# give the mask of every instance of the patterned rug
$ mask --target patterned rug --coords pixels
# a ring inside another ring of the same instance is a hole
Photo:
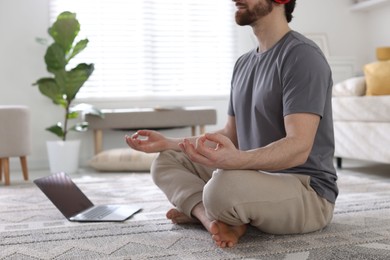
[[[390,259],[390,166],[372,167],[345,168],[339,172],[340,195],[337,202],[333,221],[328,227],[321,231],[303,235],[276,236],[265,234],[250,228],[234,249],[221,249],[215,246],[208,233],[199,225],[174,225],[165,219],[165,213],[170,207],[164,196],[153,184],[149,174],[119,173],[90,173],[86,171],[72,175],[73,179],[95,204],[105,203],[114,204],[139,204],[144,209],[132,218],[122,223],[75,223],[67,221],[32,182],[14,181],[8,186],[0,185],[0,259],[170,259],[262,259],[267,260],[280,259],[316,259]]]

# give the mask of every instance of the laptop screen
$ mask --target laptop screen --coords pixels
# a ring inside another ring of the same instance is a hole
[[[54,174],[41,178],[34,180],[34,182],[50,200],[62,213],[67,219],[93,206],[93,204],[76,185],[66,173],[60,172],[61,173]]]

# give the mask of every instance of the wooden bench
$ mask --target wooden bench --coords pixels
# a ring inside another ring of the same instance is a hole
[[[94,142],[95,154],[100,153],[103,149],[103,131],[106,130],[127,130],[125,131],[144,129],[167,129],[183,127],[191,127],[191,133],[194,137],[197,133],[196,128],[199,127],[199,134],[203,134],[205,131],[205,125],[216,124],[217,117],[215,109],[210,107],[182,107],[178,108],[151,108],[129,109],[102,109],[105,118],[101,118],[90,115],[86,115],[86,120],[89,124],[89,129],[94,130]]]

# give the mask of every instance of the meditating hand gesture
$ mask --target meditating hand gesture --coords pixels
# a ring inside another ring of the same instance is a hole
[[[131,136],[126,135],[125,138],[127,144],[133,149],[147,153],[151,153],[165,151],[163,150],[173,149],[174,145],[173,144],[173,139],[169,139],[160,133],[156,131],[148,130],[139,130]],[[177,148],[173,150],[178,150]]]
[[[194,145],[190,140],[186,139],[181,143],[179,145],[182,151],[188,156],[191,161],[210,167],[218,168],[223,169],[239,169],[242,164],[243,152],[238,150],[231,140],[227,137],[221,134],[217,133],[207,133],[197,138]]]

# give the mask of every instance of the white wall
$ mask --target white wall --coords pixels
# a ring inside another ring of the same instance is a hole
[[[31,110],[32,121],[33,149],[32,155],[28,158],[29,164],[35,167],[46,166],[46,152],[43,141],[49,138],[49,134],[41,130],[46,126],[50,125],[52,119],[57,111],[55,106],[51,105],[50,102],[43,97],[32,84],[38,77],[45,75],[46,71],[43,62],[42,58],[46,49],[35,42],[35,37],[40,36],[46,36],[49,18],[48,13],[48,0],[0,0],[0,33],[1,37],[0,44],[0,105],[10,105],[14,104],[27,105]],[[11,172],[14,165],[14,158],[11,162]]]
[[[33,151],[28,160],[30,168],[48,168],[45,140],[56,140],[56,137],[44,130],[44,128],[60,120],[63,112],[51,103],[48,99],[42,96],[36,88],[31,86],[34,81],[46,74],[43,58],[45,47],[35,43],[35,37],[48,37],[46,32],[49,25],[48,6],[49,0],[0,0],[0,105],[19,104],[29,106],[31,110],[32,124]],[[390,37],[387,30],[389,7],[376,9],[368,13],[356,13],[349,11],[350,0],[299,0],[297,6],[294,19],[291,25],[293,29],[307,34],[318,33],[326,34],[331,56],[355,57],[357,64],[357,70],[364,64],[374,59],[374,50],[377,45],[389,45]],[[213,130],[223,126],[226,118],[227,97],[218,99],[194,100],[165,100],[161,101],[153,100],[127,100],[111,102],[97,102],[96,105],[101,108],[126,107],[150,107],[176,104],[177,105],[198,106],[203,105],[216,107],[218,111],[218,125],[210,126],[206,130]],[[89,132],[81,134],[72,134],[71,138],[82,138],[81,162],[83,166],[93,154],[92,139],[92,134]],[[238,39],[231,39],[239,42],[237,56],[251,48],[253,44],[253,39],[250,35],[252,30],[248,27],[238,28]],[[119,147],[126,147],[123,141],[123,132],[110,132],[105,135],[104,148]],[[167,135],[189,135],[189,129],[168,131]],[[14,158],[11,162],[11,168],[19,168],[19,162]]]
[[[376,59],[375,53],[375,49],[380,46],[390,46],[390,25],[389,27],[390,21],[390,3],[379,7],[369,12],[365,13],[366,16],[367,26],[369,29],[367,33],[367,37],[369,40],[367,47],[370,53],[369,57],[371,61],[375,61]]]
[[[320,33],[325,34],[327,38],[330,56],[341,57],[355,57],[357,61],[357,67],[366,62],[369,52],[366,50],[367,40],[363,35],[368,29],[365,16],[360,13],[351,12],[350,8],[351,4],[351,0],[328,0],[324,1],[316,0],[299,0],[297,3],[297,7],[294,19],[292,23],[293,27],[299,28],[301,32],[305,34]]]

